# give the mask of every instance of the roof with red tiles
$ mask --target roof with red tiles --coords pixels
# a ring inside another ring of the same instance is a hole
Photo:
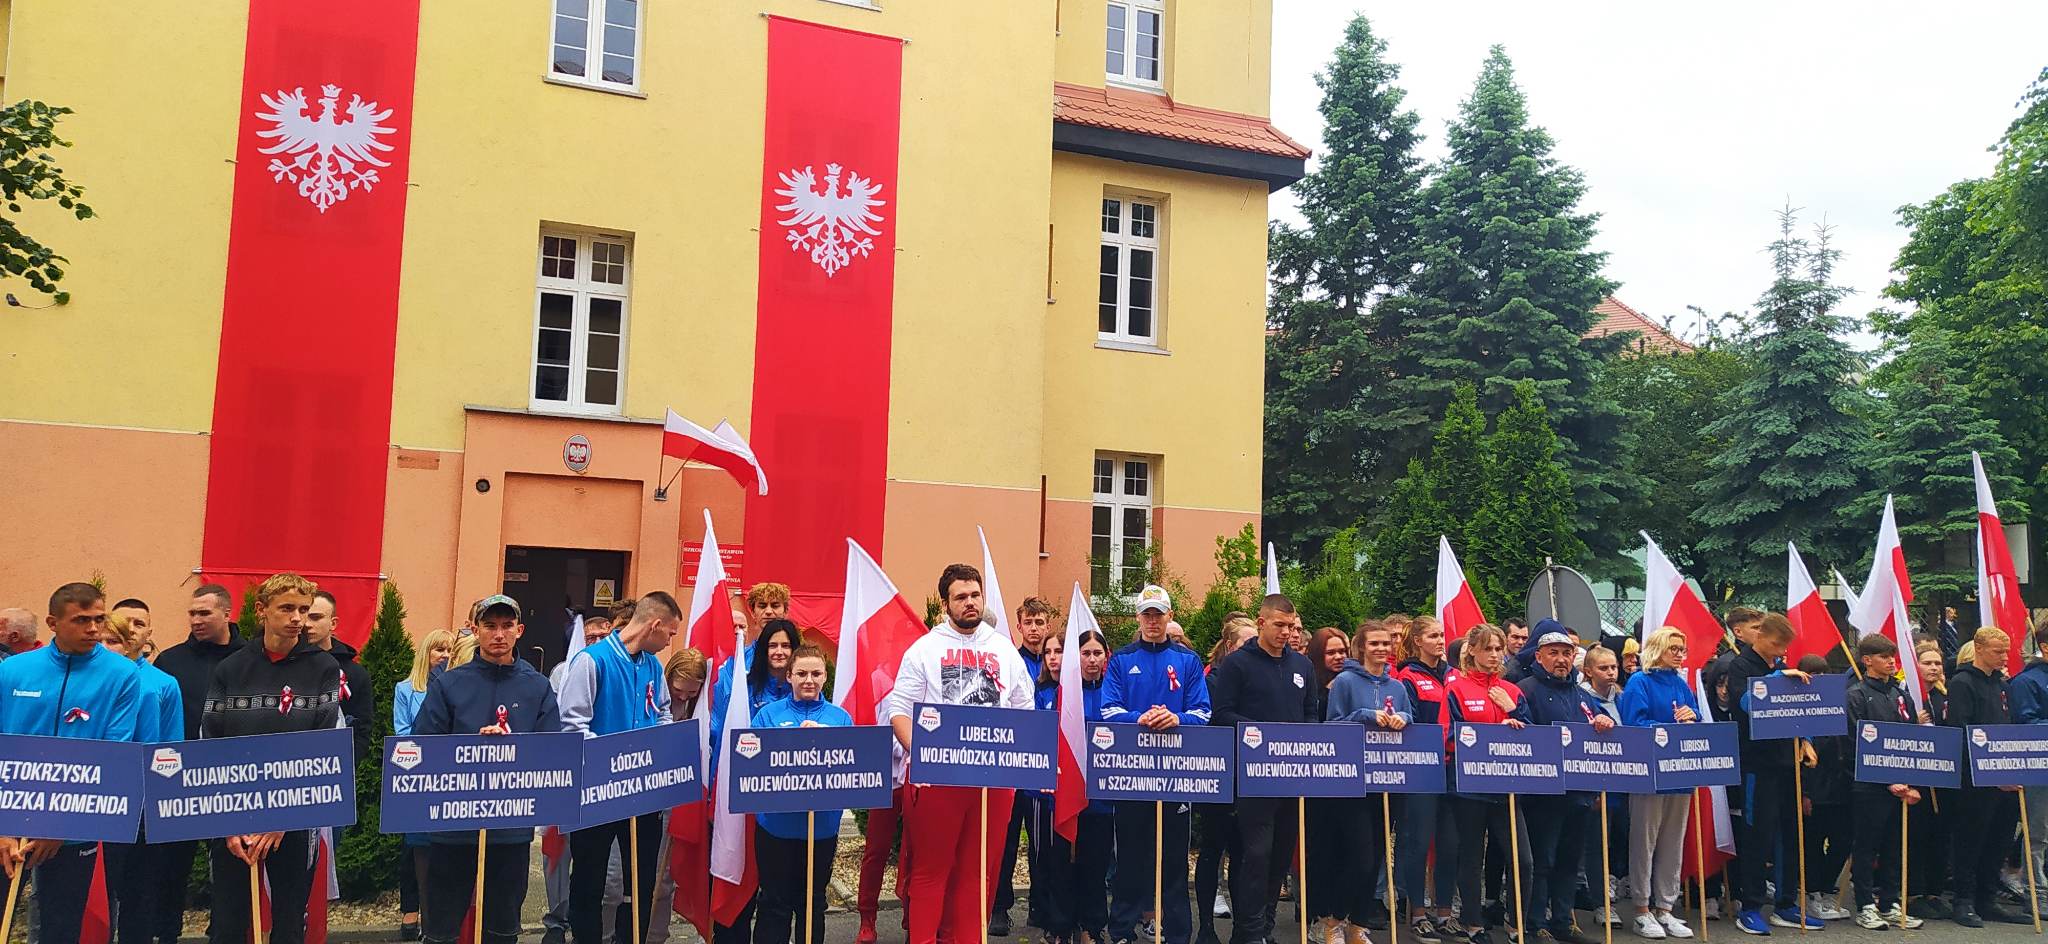
[[[1639,351],[1653,350],[1666,353],[1681,353],[1693,351],[1693,346],[1675,337],[1658,324],[1618,299],[1610,296],[1595,306],[1594,313],[1601,318],[1587,333],[1587,337],[1603,337],[1622,332],[1635,332],[1639,334],[1632,347]]]
[[[1117,88],[1095,88],[1065,83],[1055,83],[1054,120],[1059,122],[1147,135],[1286,158],[1305,159],[1312,153],[1264,118],[1176,103],[1164,95]]]

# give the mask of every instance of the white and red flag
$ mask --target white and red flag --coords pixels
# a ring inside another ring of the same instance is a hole
[[[1265,594],[1269,596],[1278,595],[1282,592],[1280,583],[1278,562],[1273,542],[1268,542],[1266,550],[1265,569]]]
[[[754,898],[757,882],[752,841],[753,826],[750,815],[731,811],[733,764],[723,762],[718,768],[708,870],[712,878],[711,914],[716,924],[731,927]],[[728,743],[750,727],[750,701],[746,694],[746,656],[743,625],[734,628],[734,696],[729,698],[724,723],[724,731]],[[724,744],[714,746],[722,752]],[[700,704],[711,700],[700,698]]]
[[[984,530],[978,525],[977,530],[984,556],[983,573],[983,621],[995,627],[1004,638],[1010,639],[1013,645],[1020,642],[1014,635],[996,571],[994,559]]]
[[[1466,631],[1485,622],[1485,618],[1446,536],[1440,535],[1436,577],[1436,617],[1442,625],[1447,643],[1462,638]]]
[[[1695,672],[1709,662],[1725,635],[1725,630],[1669,559],[1645,532],[1646,554],[1645,614],[1638,640],[1646,641],[1650,634],[1667,626],[1678,628],[1685,634],[1688,652],[1684,668]]]
[[[2008,652],[2008,677],[2017,678],[2024,665],[2024,647],[2029,625],[2028,613],[2019,589],[2019,582],[2014,562],[1980,456],[1973,451],[1972,462],[1975,479],[1978,524],[1977,541],[1978,594],[1981,625],[2001,628],[2009,635],[2011,643]]]
[[[920,614],[912,608],[880,566],[855,540],[849,538],[844,604],[842,608],[832,701],[850,714],[854,725],[880,724],[878,708],[891,690],[904,652],[927,631]]]
[[[1059,682],[1058,706],[1060,735],[1054,803],[1054,831],[1071,844],[1076,840],[1079,818],[1088,804],[1085,735],[1085,700],[1080,652],[1080,634],[1100,628],[1077,581],[1070,600]]]
[[[744,629],[733,620],[730,577],[724,567],[709,510],[704,511],[704,545],[699,560],[687,621],[689,645],[706,654],[707,674],[704,691],[693,706],[690,717],[698,721],[700,756],[708,759],[719,745],[710,744],[711,707],[718,674],[730,657],[744,646]],[[742,904],[753,891],[751,861],[739,871],[746,882],[743,888],[712,878],[707,885],[706,876],[712,859],[710,818],[716,810],[709,804],[688,804],[677,808],[670,818],[671,872],[677,883],[672,909],[696,926],[707,941],[711,936],[714,913],[721,902],[729,906],[736,892]],[[744,668],[735,662],[735,684],[744,687]],[[730,700],[744,711],[750,700],[742,697]],[[736,829],[746,829],[742,816]],[[731,924],[730,913],[722,923]]]
[[[1896,522],[1892,496],[1886,496],[1870,573],[1849,615],[1849,621],[1861,638],[1875,633],[1891,638],[1900,650],[1899,664],[1907,692],[1924,703],[1924,692],[1921,687],[1908,608],[1913,599],[1910,580]]]
[[[1841,635],[1795,545],[1788,541],[1788,585],[1786,614],[1795,631],[1794,640],[1785,657],[1788,664],[1795,665],[1802,656],[1810,654],[1825,656],[1843,645]]]
[[[768,494],[768,479],[751,447],[730,423],[722,420],[716,430],[708,430],[669,409],[666,414],[662,442],[662,455],[685,461],[694,459],[724,470],[743,486],[764,496]]]
[[[1831,569],[1831,574],[1840,588],[1844,600],[1851,613],[1857,607],[1860,596],[1859,592],[1838,569]]]

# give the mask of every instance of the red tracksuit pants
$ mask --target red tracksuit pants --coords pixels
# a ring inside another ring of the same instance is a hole
[[[968,944],[979,941],[988,918],[988,904],[993,898],[993,879],[1002,849],[1001,829],[1009,823],[1014,790],[986,790],[986,830],[975,828],[983,819],[979,804],[984,791],[975,788],[910,786],[902,820],[909,861],[902,892],[908,919],[908,944]]]

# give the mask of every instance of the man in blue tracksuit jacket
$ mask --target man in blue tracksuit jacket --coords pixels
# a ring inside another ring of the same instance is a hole
[[[1573,908],[1585,819],[1596,795],[1577,790],[1558,797],[1528,797],[1529,840],[1534,868],[1526,911],[1527,922],[1549,932],[1560,944],[1593,944],[1574,924]],[[1524,695],[1531,725],[1591,724],[1598,731],[1610,730],[1617,724],[1580,685],[1574,662],[1579,650],[1568,629],[1546,619],[1537,625],[1546,631],[1535,635],[1533,669],[1519,684]]]
[[[580,651],[567,665],[557,697],[564,727],[594,737],[667,723],[670,703],[659,653],[681,629],[681,611],[671,594],[656,590],[639,599],[626,626]],[[643,935],[649,921],[660,849],[664,846],[661,812],[626,820],[582,826],[570,834],[570,925],[575,944],[601,944],[604,889],[609,860],[615,845],[623,862],[630,853],[629,828],[637,830],[641,879],[633,897]]]
[[[133,662],[99,644],[107,616],[104,594],[89,583],[70,583],[59,588],[49,600],[49,624],[55,633],[51,645],[0,661],[0,734],[122,741],[135,740],[138,702],[137,670]],[[24,867],[34,868],[37,911],[43,941],[78,941],[99,847],[93,843],[65,843],[57,840],[0,838],[0,870],[11,876]]]
[[[804,944],[823,944],[825,937],[825,912],[831,867],[822,865],[809,874],[811,914],[804,917],[807,839],[816,842],[815,857],[820,864],[835,861],[843,810],[817,810],[812,831],[806,834],[807,816],[802,813],[758,814],[755,818],[754,851],[759,882],[758,912],[754,930],[754,944],[790,944],[793,925]],[[850,714],[823,698],[828,666],[821,651],[805,645],[796,649],[788,664],[791,694],[762,707],[750,718],[751,728],[839,727],[852,726]],[[802,933],[807,927],[811,936],[806,940]]]
[[[1104,672],[1101,719],[1115,723],[1135,723],[1155,731],[1168,731],[1182,724],[1205,725],[1211,721],[1210,701],[1200,656],[1167,638],[1167,624],[1171,618],[1171,600],[1164,589],[1149,585],[1140,592],[1137,607],[1138,639],[1112,655]],[[1191,926],[1185,862],[1188,856],[1190,808],[1187,804],[1171,804],[1164,810],[1159,862],[1173,865],[1162,870],[1160,891],[1163,911],[1158,917],[1166,944],[1188,944]],[[1107,934],[1113,942],[1134,939],[1139,918],[1152,901],[1152,876],[1147,869],[1116,869]],[[1119,849],[1143,849],[1153,846],[1154,804],[1138,801],[1118,802],[1114,818]]]
[[[517,643],[523,632],[520,607],[501,595],[488,599],[476,618],[477,658],[433,677],[412,727],[414,735],[501,735],[561,732],[562,726],[554,692],[547,678],[517,655]],[[431,944],[454,944],[475,896],[476,833],[462,831],[433,833],[429,848],[428,887],[424,896],[423,939]],[[484,851],[483,944],[513,944],[520,932],[533,832],[531,828],[490,830]]]

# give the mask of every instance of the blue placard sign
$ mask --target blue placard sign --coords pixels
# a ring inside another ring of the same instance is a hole
[[[578,824],[597,824],[613,822],[702,800],[703,780],[699,743],[701,719],[691,719],[590,738],[582,742],[582,773],[578,785],[580,801]]]
[[[2048,786],[2048,726],[2018,724],[1971,726],[1968,730],[1968,746],[1970,781],[1973,786]]]
[[[887,808],[892,804],[893,782],[891,777],[893,730],[880,726],[848,727],[786,727],[727,730],[729,749],[723,763],[731,765],[730,809],[740,813],[786,813],[828,810]]]
[[[1655,793],[1653,759],[1654,749],[1654,733],[1650,728],[1617,726],[1605,732],[1595,731],[1592,724],[1569,724],[1563,726],[1566,732],[1563,759],[1563,774],[1566,790],[1631,794]]]
[[[1443,793],[1446,782],[1446,768],[1444,762],[1444,727],[1431,723],[1414,723],[1397,731],[1364,726],[1364,747],[1362,761],[1365,770],[1366,790],[1372,793]]]
[[[1346,725],[1303,723],[1240,723],[1236,730],[1238,745],[1237,795],[1261,797],[1362,797],[1365,793],[1363,755],[1365,745],[1358,728]]]
[[[1963,732],[1960,728],[1892,722],[1865,721],[1857,723],[1855,733],[1855,779],[1860,782],[1951,788],[1960,788],[1963,753]]]
[[[1057,712],[919,703],[911,711],[913,725],[908,778],[914,784],[1012,789],[1049,790],[1056,786]]]
[[[145,825],[151,843],[218,838],[233,835],[351,825],[356,819],[352,734],[346,727],[322,730],[165,743],[152,746],[145,782]]]
[[[1562,733],[1557,726],[1537,725],[1515,728],[1505,724],[1458,723],[1453,727],[1457,743],[1454,761],[1456,771],[1455,790],[1460,793],[1486,794],[1558,795],[1564,793]]]
[[[141,810],[137,803],[141,795],[144,747],[133,742],[11,735],[0,738],[0,835],[71,841],[135,842]]]
[[[1741,780],[1736,724],[1730,722],[1715,723],[1678,723],[1651,726],[1656,767],[1655,786],[1659,792],[1739,784]]]
[[[547,826],[573,827],[578,821],[577,779],[581,771],[583,736],[575,732],[498,735],[444,735],[393,737],[384,740],[379,830],[386,833],[416,833]]]
[[[1751,678],[1748,706],[1752,737],[1758,740],[1840,736],[1848,733],[1849,722],[1846,710],[1846,690],[1849,676],[1836,674],[1811,675],[1809,683],[1790,677],[1776,674]]]
[[[1092,800],[1162,801],[1180,803],[1230,803],[1234,797],[1235,732],[1232,728],[1184,725],[1160,732],[1132,724],[1093,723],[1085,725],[1088,732],[1087,795]]]

